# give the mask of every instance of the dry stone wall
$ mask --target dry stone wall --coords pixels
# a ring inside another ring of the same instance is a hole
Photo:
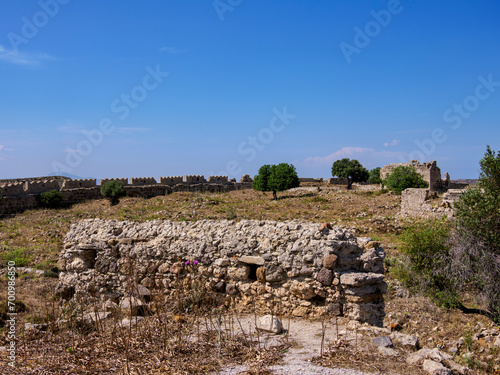
[[[229,296],[237,307],[253,311],[254,307],[265,313],[278,304],[296,316],[309,316],[327,312],[381,327],[384,316],[383,296],[386,291],[383,270],[384,251],[379,243],[367,238],[358,238],[338,227],[297,222],[251,221],[216,221],[204,220],[192,222],[153,221],[144,223],[90,219],[72,225],[66,236],[58,264],[61,271],[57,292],[66,299],[77,298],[93,290],[103,302],[109,300],[119,303],[126,297],[127,283],[133,274],[136,282],[149,292],[153,289],[173,298],[178,277],[186,273],[184,262],[197,262],[196,272],[206,277],[206,288]]]
[[[401,199],[401,207],[399,215],[401,217],[430,218],[438,218],[446,216],[449,217],[453,216],[452,204],[446,204],[446,201],[436,199],[432,200],[435,194],[428,189],[408,188],[402,192]]]

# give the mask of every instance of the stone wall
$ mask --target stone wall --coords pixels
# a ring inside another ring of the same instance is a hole
[[[128,178],[105,178],[100,180],[99,185],[103,185],[110,181],[112,181],[116,180],[121,181],[124,186],[128,185]]]
[[[346,185],[348,184],[348,180],[345,178],[331,177],[333,178],[328,178],[327,181],[328,184],[339,185]]]
[[[224,182],[228,182],[228,176],[209,176],[208,181],[209,182],[220,182],[218,183]]]
[[[201,183],[206,182],[205,177],[201,175],[188,175],[184,176],[184,182],[189,183]]]
[[[43,180],[41,181],[30,181],[26,182],[25,187],[25,192],[28,194],[38,194],[52,190],[60,190],[60,181],[56,180]]]
[[[157,183],[154,177],[133,177],[131,178],[130,179],[130,185],[138,186],[153,185]]]
[[[323,178],[299,178],[299,180],[302,184],[302,182],[315,183],[321,183],[323,182]]]
[[[127,179],[117,179],[125,181],[124,187],[128,196],[135,197],[150,198],[175,192],[206,192],[221,193],[245,189],[251,189],[252,182],[237,183],[233,182],[219,183],[182,183],[175,185],[158,184],[146,185],[129,185]],[[0,194],[0,216],[38,207],[39,203],[37,198],[39,194],[26,194],[25,183],[20,183],[16,184],[7,184],[0,187],[6,189],[3,198]],[[100,185],[94,187],[67,189],[69,188],[57,188],[54,190],[60,190],[63,196],[63,204],[73,204],[87,200],[102,199],[100,189]],[[46,185],[48,190],[53,190],[51,185]],[[101,180],[102,184],[107,181]]]
[[[10,183],[0,186],[0,188],[5,196],[14,196],[25,195],[25,187],[26,183],[20,182],[16,183]]]
[[[251,311],[256,307],[259,311],[268,312],[278,304],[295,316],[311,316],[326,312],[381,326],[384,318],[384,306],[383,295],[386,291],[383,272],[384,251],[378,243],[366,238],[357,238],[341,228],[309,223],[262,221],[216,221],[204,220],[192,222],[153,221],[144,223],[125,222],[90,219],[72,225],[65,238],[64,247],[57,265],[62,271],[56,293],[67,299],[85,295],[92,288],[103,301],[119,302],[126,297],[126,283],[132,279],[146,288],[174,298],[178,277],[186,275],[184,261],[197,262],[195,273],[206,277],[206,287],[217,293],[231,297],[238,308]]]
[[[430,218],[438,218],[446,216],[450,217],[454,215],[451,206],[438,199],[431,201],[431,198],[437,197],[434,192],[432,192],[428,189],[408,188],[402,192],[401,201],[401,207],[399,215],[401,217]]]
[[[63,181],[61,188],[63,190],[73,189],[78,188],[91,188],[96,186],[96,179],[79,179],[75,180],[67,180]]]
[[[166,177],[161,177],[159,178],[159,182],[160,184],[169,185],[173,185],[178,184],[183,182],[183,176],[170,176]]]

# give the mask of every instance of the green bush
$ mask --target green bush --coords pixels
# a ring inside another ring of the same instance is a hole
[[[7,248],[0,252],[0,259],[2,259],[4,264],[8,264],[8,262],[14,262],[16,267],[21,267],[25,266],[29,263],[31,256],[28,252],[28,250],[24,248],[20,248],[12,249]]]
[[[468,189],[454,205],[458,234],[450,262],[449,271],[455,282],[455,287],[461,289],[473,285],[488,304],[488,312],[495,321],[500,322],[500,153],[496,154],[488,145],[487,150],[480,162],[481,172],[477,187]]]
[[[109,200],[112,205],[117,205],[122,197],[126,196],[126,191],[124,187],[122,182],[118,180],[113,180],[107,182],[101,186],[101,192],[102,196]]]
[[[424,180],[421,175],[417,173],[413,167],[409,166],[399,166],[392,171],[382,183],[388,188],[396,194],[400,195],[405,189],[410,188],[425,188],[429,187],[428,183]]]
[[[447,221],[433,219],[418,223],[405,230],[400,237],[400,248],[402,255],[396,262],[391,271],[407,288],[415,292],[424,294],[430,297],[441,306],[446,308],[459,306],[459,299],[457,293],[451,286],[448,276],[444,270],[449,260],[450,248],[449,242],[452,225]]]
[[[260,168],[258,175],[255,176],[253,181],[252,188],[259,191],[273,191],[273,199],[276,200],[277,196],[276,192],[290,189],[299,186],[300,182],[294,166],[286,163],[281,163],[277,165],[265,165]]]
[[[352,182],[364,182],[368,181],[369,177],[369,173],[367,169],[362,166],[358,160],[351,160],[348,158],[343,158],[343,159],[335,161],[332,166],[331,172],[333,177],[346,178],[348,182],[347,189],[352,189]]]
[[[40,204],[44,207],[49,208],[56,208],[60,207],[64,198],[63,194],[60,192],[56,190],[49,190],[51,191],[41,193],[39,197]]]
[[[371,184],[382,184],[382,181],[380,175],[381,168],[379,167],[378,167],[371,170],[370,169],[368,181]]]

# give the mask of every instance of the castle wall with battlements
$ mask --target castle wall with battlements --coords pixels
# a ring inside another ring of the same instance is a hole
[[[229,181],[227,176],[211,176],[207,179],[201,175],[160,177],[158,181],[152,177],[110,178],[101,179],[98,185],[96,179],[81,179],[77,180],[67,179],[42,179],[36,178],[0,184],[0,215],[31,209],[39,206],[38,196],[42,193],[54,190],[60,191],[63,196],[63,204],[74,204],[82,201],[102,198],[100,187],[110,181],[117,180],[122,182],[128,196],[150,198],[175,192],[208,192],[221,193],[236,190],[251,189],[252,185],[251,179],[245,175],[242,182]]]

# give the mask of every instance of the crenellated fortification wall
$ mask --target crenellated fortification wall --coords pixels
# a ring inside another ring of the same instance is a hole
[[[211,176],[209,183],[203,175],[183,176],[159,177],[160,184],[152,177],[136,177],[130,178],[130,184],[128,178],[119,178],[101,179],[98,186],[95,179],[78,180],[64,179],[45,180],[37,179],[21,182],[0,184],[0,215],[7,214],[37,207],[39,204],[37,198],[39,194],[52,190],[60,191],[63,195],[63,204],[74,204],[82,201],[102,198],[99,187],[109,181],[118,180],[123,183],[128,196],[150,198],[175,192],[208,192],[221,193],[235,190],[248,189],[252,187],[251,179],[243,176],[242,179],[251,181],[238,183],[234,180],[228,181],[227,176]]]
[[[65,190],[83,188],[91,188],[96,187],[96,179],[79,179],[75,180],[67,180],[63,181],[61,188],[61,190]]]
[[[128,178],[105,178],[100,180],[99,185],[103,185],[108,182],[116,180],[121,181],[124,186],[128,185]]]
[[[194,222],[152,221],[144,223],[125,221],[90,219],[73,224],[65,237],[64,246],[57,265],[62,270],[55,293],[67,300],[82,300],[92,289],[103,302],[110,300],[119,304],[126,298],[129,283],[140,284],[142,290],[148,293],[157,292],[174,301],[179,280],[196,274],[204,277],[205,288],[230,298],[234,306],[244,311],[257,311],[267,313],[279,304],[294,316],[317,316],[325,312],[382,327],[384,316],[384,294],[387,288],[384,278],[383,261],[385,254],[379,243],[367,238],[356,238],[346,230],[326,224],[245,220],[239,222],[202,220]]]
[[[209,182],[215,182],[219,183],[228,182],[228,176],[209,176],[208,181]]]
[[[205,177],[201,175],[188,175],[184,176],[184,182],[189,183],[202,183],[206,182]]]
[[[5,196],[14,196],[25,195],[25,190],[26,183],[22,182],[17,182],[19,183],[11,183],[5,184],[0,186],[0,188]]]
[[[52,190],[60,190],[60,181],[56,180],[45,180],[41,181],[30,181],[26,182],[25,187],[25,193],[28,194],[40,194],[40,193]]]
[[[159,179],[159,183],[165,185],[173,185],[178,184],[183,182],[183,176],[169,176],[167,177],[160,177]]]
[[[133,177],[131,178],[130,179],[130,185],[137,186],[151,185],[155,185],[157,183],[154,177]]]

